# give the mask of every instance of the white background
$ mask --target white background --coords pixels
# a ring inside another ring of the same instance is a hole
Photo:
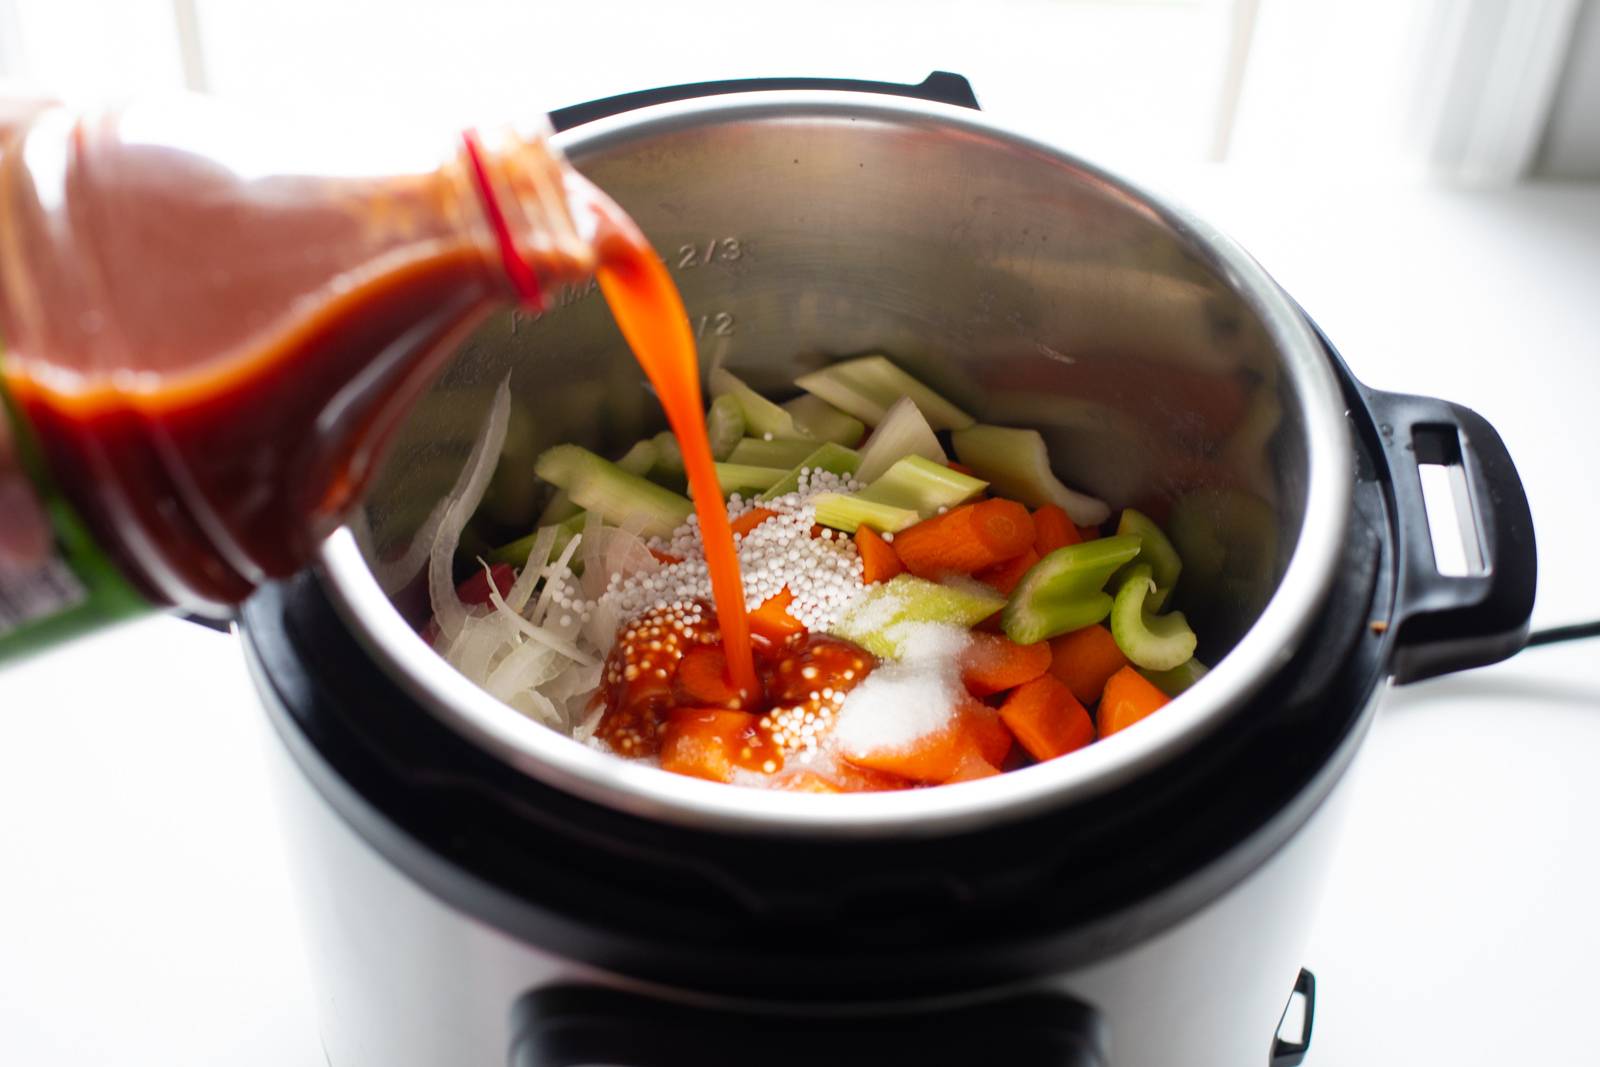
[[[1176,52],[1159,43],[1124,64],[1089,36],[1059,43],[1034,33],[1024,63],[1002,63],[979,46],[992,24],[977,18],[936,35],[919,22],[892,37],[893,20],[831,9],[793,27],[772,66],[715,19],[697,42],[655,26],[673,46],[652,51],[642,78],[599,67],[548,104],[664,81],[778,70],[915,80],[933,66],[968,72],[989,109],[1090,154],[1125,162],[1135,177],[1179,197],[1241,239],[1323,325],[1361,378],[1378,387],[1442,395],[1474,406],[1502,431],[1526,481],[1540,538],[1541,579],[1536,626],[1597,617],[1594,530],[1600,511],[1595,403],[1600,394],[1600,188],[1542,183],[1475,191],[1414,183],[1349,152],[1307,161],[1243,150],[1273,138],[1237,129],[1247,165],[1201,166],[1215,131],[1215,95],[1170,112],[1162,105],[1221,81],[1226,37],[1217,5],[1135,4],[1106,18],[1139,20],[1141,40],[1160,39],[1159,14],[1195,20],[1171,39],[1212,42],[1159,85],[1150,80]],[[318,1067],[323,1063],[261,760],[264,731],[232,639],[154,619],[0,672],[0,1064]],[[1503,666],[1391,693],[1361,760],[1345,841],[1305,958],[1321,983],[1313,1066],[1584,1064],[1597,1058],[1581,1024],[1593,1013],[1600,885],[1600,642],[1529,652]],[[371,96],[425,93],[441,76],[419,40],[453,57],[472,51],[440,7],[398,6],[412,20],[409,52],[360,35],[362,14],[329,14],[375,53],[357,64],[318,44],[311,4],[241,5],[199,0],[208,77],[250,96],[251,39],[266,41],[253,61],[282,71],[284,40],[306,38],[307,68]],[[143,0],[100,12],[126,27],[81,39],[79,83],[181,83],[179,47],[135,40],[140,19],[167,6]],[[1131,70],[1151,96],[1138,106],[1105,102],[1107,79]],[[523,9],[489,54],[505,64],[515,38],[545,27]],[[1058,7],[1031,0],[1009,16],[1057,17]],[[0,17],[0,60],[19,66]],[[1058,53],[1066,81],[1040,73]],[[870,42],[900,42],[875,64]]]

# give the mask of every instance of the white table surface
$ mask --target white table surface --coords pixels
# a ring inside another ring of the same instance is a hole
[[[0,1065],[321,1067],[309,991],[261,759],[263,731],[233,639],[159,618],[99,636],[0,673]],[[1305,959],[1320,979],[1313,1067],[1594,1063],[1599,1056],[1582,1023],[1592,1015],[1600,946],[1600,641],[1532,652],[1494,668],[1391,693],[1361,760],[1344,845]],[[1600,187],[1537,187],[1498,193],[1451,193],[1203,171],[1163,183],[1250,248],[1324,326],[1358,374],[1374,386],[1442,395],[1477,408],[1503,433],[1526,481],[1540,537],[1541,581],[1536,626],[1600,616],[1593,557],[1597,507],[1596,355],[1600,350]]]

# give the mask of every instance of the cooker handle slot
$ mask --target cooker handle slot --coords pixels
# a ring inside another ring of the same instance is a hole
[[[1056,993],[1032,993],[997,1002],[877,1015],[820,1018],[813,1014],[765,1013],[674,1003],[617,990],[586,986],[553,986],[531,991],[514,1008],[510,1067],[744,1067],[755,1062],[767,1067],[875,1067],[884,1063],[993,1064],[1000,1049],[1007,1067],[1108,1067],[1102,1020],[1084,1004]]]
[[[1522,483],[1502,439],[1487,421],[1466,407],[1438,399],[1366,390],[1366,397],[1388,460],[1397,508],[1399,559],[1391,669],[1396,683],[1403,684],[1500,661],[1520,650],[1526,640],[1536,587],[1537,557],[1531,514]],[[1467,563],[1461,574],[1440,573],[1428,520],[1422,468],[1438,467],[1453,486]]]
[[[553,110],[548,114],[553,127],[560,132],[588,122],[660,103],[737,93],[782,90],[827,90],[873,93],[919,99],[977,110],[979,105],[970,83],[962,75],[936,70],[918,84],[833,78],[783,77],[718,80],[661,87],[622,94]]]

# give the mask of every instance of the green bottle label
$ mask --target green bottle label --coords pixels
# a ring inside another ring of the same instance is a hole
[[[153,610],[147,600],[124,578],[90,536],[86,525],[49,479],[38,448],[0,379],[0,661],[58,643],[86,631]]]

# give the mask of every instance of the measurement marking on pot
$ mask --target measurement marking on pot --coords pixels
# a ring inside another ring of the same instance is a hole
[[[715,336],[724,337],[733,335],[735,328],[735,319],[731,313],[724,311],[705,313],[694,320],[696,339],[702,339],[708,336]]]
[[[681,270],[691,269],[717,262],[732,262],[740,259],[744,253],[744,249],[739,238],[732,236],[710,238],[703,244],[686,243],[678,247],[675,260],[677,268]]]

